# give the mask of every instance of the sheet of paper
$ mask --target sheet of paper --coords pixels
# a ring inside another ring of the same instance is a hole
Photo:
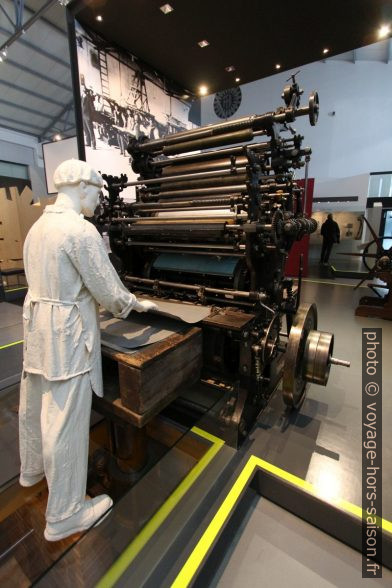
[[[190,324],[194,324],[203,320],[211,314],[211,306],[205,306],[193,304],[192,303],[180,302],[159,299],[142,295],[138,295],[138,299],[143,300],[150,300],[158,305],[158,309],[147,314],[157,314],[173,318]]]
[[[100,318],[101,334],[101,340],[103,344],[116,349],[133,349],[161,341],[173,334],[183,330],[187,327],[183,322],[177,321],[167,317],[145,313],[140,313],[132,312],[126,320],[115,318],[109,313],[101,312]]]

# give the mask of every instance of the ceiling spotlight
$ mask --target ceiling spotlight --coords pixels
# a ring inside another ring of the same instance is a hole
[[[235,66],[231,65],[226,67],[225,66],[225,71],[230,73],[231,72],[235,71]]]
[[[2,54],[5,58],[7,55],[7,48],[4,48],[2,51]]]
[[[383,25],[379,28],[378,33],[378,38],[383,38],[389,35],[391,31],[390,26],[388,25]]]
[[[160,5],[160,9],[164,14],[168,14],[174,10],[172,6],[169,4],[167,3],[161,6]]]
[[[207,86],[203,85],[202,84],[199,88],[199,94],[202,96],[207,95],[208,91],[208,90]]]
[[[281,65],[280,64],[276,64],[275,67],[278,71],[281,67]]]
[[[96,18],[96,19],[98,22],[102,22],[103,21],[103,17],[101,15],[97,15]]]
[[[324,48],[323,50],[323,54],[325,54],[329,53],[329,49],[328,48]]]
[[[3,60],[3,59],[0,55],[0,62],[4,61]]]
[[[198,42],[198,45],[202,48],[209,46],[210,43],[206,40],[200,40],[202,41]]]
[[[238,82],[236,83],[240,82],[240,78],[238,77],[236,77],[235,80],[235,82]]]
[[[61,134],[55,134],[53,138],[54,141],[60,141],[62,138]]]

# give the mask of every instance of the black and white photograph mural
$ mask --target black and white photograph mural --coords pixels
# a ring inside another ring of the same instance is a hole
[[[137,61],[125,52],[120,53],[113,49],[104,49],[96,35],[92,35],[76,22],[76,36],[84,138],[86,159],[96,170],[114,175],[126,173],[130,182],[136,178],[136,174],[132,171],[130,157],[126,149],[130,136],[138,138],[143,134],[149,138],[159,138],[168,134],[195,127],[189,120],[190,104],[168,94],[164,89],[164,82],[152,74],[142,70]],[[121,194],[128,200],[134,199],[134,188],[128,188]]]

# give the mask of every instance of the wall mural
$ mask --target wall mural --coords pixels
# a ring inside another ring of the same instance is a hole
[[[168,94],[164,88],[164,81],[149,72],[144,71],[132,56],[124,52],[104,48],[104,42],[94,33],[90,33],[75,21],[80,88],[86,160],[97,170],[115,175],[126,173],[130,182],[137,178],[130,166],[130,157],[126,150],[130,134],[138,139],[142,133],[149,138],[159,138],[167,134],[195,127],[189,120],[190,104]],[[129,188],[122,193],[126,200],[134,200],[134,188]]]

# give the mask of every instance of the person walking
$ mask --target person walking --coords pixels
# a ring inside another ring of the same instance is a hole
[[[328,265],[329,258],[334,243],[340,243],[340,231],[339,226],[337,222],[333,220],[333,215],[329,213],[326,220],[322,225],[321,230],[321,235],[323,238],[323,242],[321,252],[320,264],[321,263],[325,264],[323,265]]]

